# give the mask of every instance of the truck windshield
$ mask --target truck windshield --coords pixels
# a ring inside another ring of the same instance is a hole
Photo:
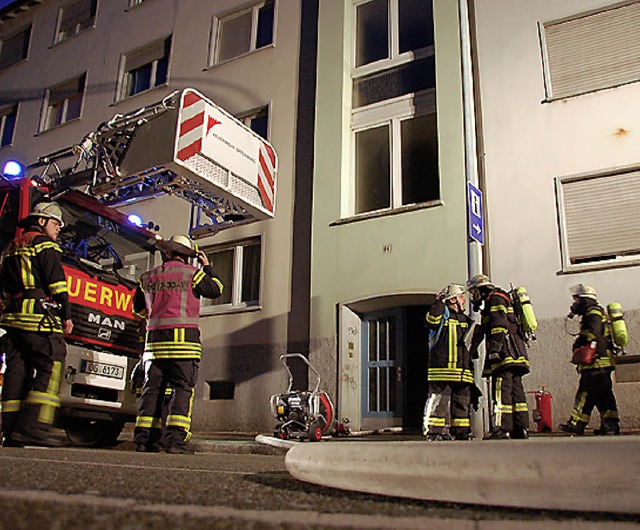
[[[152,267],[155,248],[155,238],[148,231],[140,229],[127,221],[124,216],[104,215],[97,207],[96,211],[87,208],[87,203],[70,200],[74,197],[62,196],[56,200],[62,208],[65,225],[60,232],[59,241],[64,253],[64,261],[103,277],[113,275],[125,283],[137,281],[142,273]]]

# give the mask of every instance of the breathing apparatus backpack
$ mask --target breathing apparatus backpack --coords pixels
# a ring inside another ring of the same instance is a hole
[[[627,344],[629,339],[627,327],[625,322],[621,304],[617,302],[612,302],[606,307],[611,338],[615,349],[624,354],[624,349]]]
[[[528,344],[529,340],[536,340],[535,332],[538,326],[534,310],[526,288],[522,286],[514,287],[512,285],[509,295],[511,299],[514,312],[519,330],[524,340]]]

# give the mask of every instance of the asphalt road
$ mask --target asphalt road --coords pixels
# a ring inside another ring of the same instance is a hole
[[[193,455],[141,454],[125,450],[91,450],[66,447],[57,449],[16,448],[0,448],[0,528],[9,530],[34,529],[198,529],[305,529],[310,528],[379,529],[527,529],[621,529],[640,528],[640,519],[613,514],[588,514],[488,508],[402,499],[335,490],[297,481],[286,472],[282,455],[204,453]]]

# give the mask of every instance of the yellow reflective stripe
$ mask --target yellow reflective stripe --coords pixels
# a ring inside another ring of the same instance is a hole
[[[576,404],[572,410],[570,415],[571,419],[576,422],[581,422],[588,423],[591,415],[587,415],[582,412],[588,395],[587,392],[583,391],[580,394],[577,400],[576,399]]]
[[[514,408],[515,412],[528,412],[528,406],[526,402],[520,402],[514,404]]]
[[[492,335],[499,334],[506,334],[508,331],[508,329],[504,327],[494,327],[491,329],[491,333]]]
[[[610,419],[619,419],[619,414],[617,410],[608,410],[603,414],[603,418]]]
[[[65,281],[55,282],[49,285],[49,289],[51,293],[51,294],[56,295],[54,294],[64,293],[68,292],[68,289],[66,279]]]
[[[28,331],[43,332],[49,332],[62,333],[61,325],[61,321],[59,317],[54,317],[55,327],[52,327],[51,319],[45,315],[21,313],[5,313],[0,316],[0,323],[5,326]]]
[[[452,426],[455,427],[468,427],[470,426],[470,422],[469,418],[454,418],[452,421]]]
[[[188,342],[151,342],[146,344],[145,351],[152,352],[160,350],[166,350],[177,351],[184,350],[182,351],[202,352],[202,345],[198,343]]]
[[[440,427],[444,427],[446,424],[446,418],[441,418],[433,416],[430,416],[428,420],[428,424],[429,426]]]
[[[138,416],[135,423],[135,427],[140,428],[152,428],[154,420],[154,417],[150,416]]]
[[[150,428],[158,429],[162,429],[162,418],[154,417],[152,423],[152,427]]]
[[[212,278],[213,282],[217,284],[220,292],[222,294],[224,287],[221,281],[217,278]]]
[[[192,283],[192,288],[194,288],[204,279],[206,275],[205,274],[202,270],[198,270],[193,276]]]
[[[33,274],[31,258],[28,256],[22,256],[20,259],[20,268],[21,278],[23,285],[25,289],[32,289],[36,287],[35,282],[35,278]]]
[[[501,304],[497,304],[499,305],[494,305],[490,307],[490,312],[506,312],[507,310],[506,306],[505,306]]]
[[[10,413],[19,412],[21,404],[21,400],[8,400],[0,402],[0,407],[3,413]]]
[[[43,250],[52,249],[59,252],[62,252],[60,247],[56,242],[52,241],[44,241],[33,246],[33,249],[34,247],[36,253],[39,253],[43,251]]]
[[[495,402],[494,407],[495,419],[495,423],[496,427],[502,426],[502,409],[501,405],[502,399],[502,384],[503,380],[501,377],[497,377],[495,381]]]
[[[169,415],[167,418],[167,426],[172,426],[184,428],[185,430],[188,429],[191,423],[190,418],[180,415]]]
[[[442,319],[442,315],[437,316],[433,316],[429,312],[426,317],[427,322],[430,324],[435,325],[439,325]]]

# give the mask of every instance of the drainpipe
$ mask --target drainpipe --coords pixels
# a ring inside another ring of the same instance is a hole
[[[477,152],[473,69],[471,47],[471,36],[469,16],[469,3],[473,4],[473,0],[459,0],[460,33],[464,130],[465,165],[466,181],[480,190],[479,184]],[[489,430],[488,390],[482,377],[482,369],[485,353],[484,342],[479,349],[479,359],[474,361],[475,369],[475,383],[483,394],[477,412],[472,409],[472,426],[473,436],[478,439],[482,439],[483,433]],[[478,242],[468,237],[468,278],[483,272],[482,247]]]

